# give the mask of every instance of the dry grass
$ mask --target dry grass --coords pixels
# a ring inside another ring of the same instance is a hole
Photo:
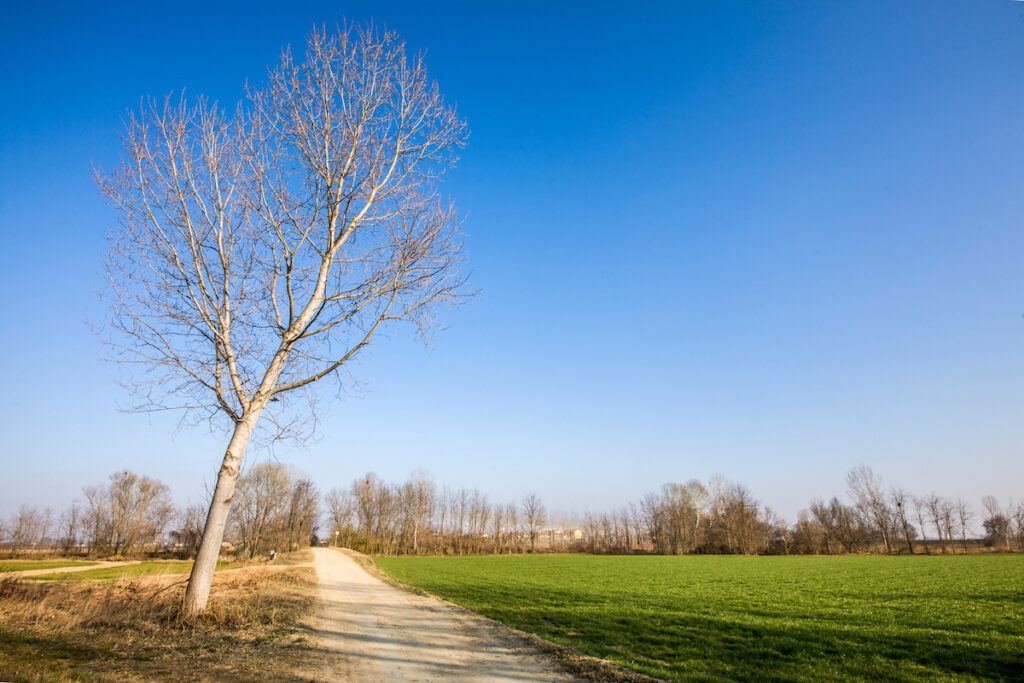
[[[103,583],[58,582],[44,583],[6,579],[0,582],[0,680],[27,681],[104,680],[215,680],[220,681],[308,679],[302,670],[310,649],[303,621],[313,610],[316,583],[314,573],[304,568],[271,567],[242,570],[215,577],[209,610],[199,619],[189,622],[180,619],[178,609],[184,593],[184,582],[158,577]]]

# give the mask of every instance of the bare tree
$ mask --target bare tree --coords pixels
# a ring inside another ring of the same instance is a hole
[[[1009,510],[1011,522],[1010,527],[1019,551],[1024,551],[1024,502],[1019,502]]]
[[[505,511],[504,515],[508,532],[507,534],[511,544],[511,552],[516,553],[520,552],[520,523],[518,513],[518,506],[513,503],[508,503],[505,507]]]
[[[663,485],[661,500],[667,525],[669,550],[672,554],[692,552],[703,540],[701,534],[704,508],[708,501],[709,495],[704,486],[697,480],[690,480],[684,485],[673,483]]]
[[[365,543],[363,550],[368,553],[374,552],[377,547],[377,535],[381,526],[379,519],[382,506],[378,503],[383,496],[385,486],[374,473],[369,473],[362,478],[352,483],[351,494],[354,501],[354,511],[357,522],[357,535]]]
[[[859,513],[863,518],[874,526],[881,536],[887,554],[892,551],[892,512],[888,507],[882,487],[881,478],[865,465],[859,465],[851,470],[847,476],[850,497]]]
[[[983,522],[983,527],[986,533],[986,540],[992,547],[1005,548],[1009,544],[1011,519],[998,501],[994,496],[989,495],[982,498],[982,504],[985,510],[985,518]]]
[[[915,533],[913,527],[910,523],[908,518],[910,501],[911,497],[904,489],[900,488],[891,490],[890,495],[895,513],[895,519],[898,524],[909,554],[914,554],[913,539]]]
[[[944,530],[944,516],[945,500],[933,492],[925,500],[925,506],[930,520],[936,531],[943,553],[948,552],[947,547],[947,536]]]
[[[752,554],[763,551],[767,546],[770,539],[771,526],[769,522],[770,515],[767,511],[762,515],[758,502],[746,487],[739,484],[729,484],[724,491],[724,497],[719,508],[719,515],[714,521],[720,542],[725,551],[733,553]]]
[[[452,499],[453,508],[451,517],[454,524],[454,528],[455,534],[454,538],[456,551],[460,553],[464,552],[465,542],[466,518],[470,497],[469,492],[462,487]]]
[[[540,530],[546,522],[546,509],[537,494],[531,493],[523,501],[522,508],[529,536],[531,551],[535,550],[537,535]]]
[[[430,475],[424,471],[416,471],[405,487],[405,496],[409,502],[411,530],[411,551],[415,553],[419,552],[420,538],[426,524],[433,511],[435,503],[436,487]]]
[[[170,532],[171,537],[182,553],[193,556],[198,549],[202,534],[205,517],[206,507],[199,504],[192,504],[179,512],[177,527]]]
[[[293,479],[286,515],[286,520],[282,530],[286,537],[282,545],[289,550],[294,550],[310,545],[316,530],[320,504],[320,495],[311,479],[305,476],[299,476]]]
[[[111,505],[111,547],[114,553],[120,555],[128,552],[139,544],[154,543],[161,535],[174,514],[169,487],[157,480],[128,471],[122,471],[111,476],[111,482],[108,488]]]
[[[816,498],[811,501],[807,523],[812,536],[820,543],[820,549],[826,554],[833,554],[833,544],[837,538],[837,521],[834,514],[834,506],[825,504],[821,499]]]
[[[329,533],[337,546],[343,542],[347,544],[351,543],[356,534],[353,523],[356,505],[355,499],[349,491],[337,489],[332,489],[325,497],[325,501]]]
[[[52,515],[50,510],[41,511],[36,508],[21,504],[17,513],[12,516],[7,525],[7,543],[10,555],[15,556],[20,550],[31,549],[35,548],[42,544],[48,535],[52,520]]]
[[[945,537],[950,543],[951,552],[955,554],[956,549],[953,532],[955,521],[955,504],[949,499],[943,498],[941,501],[941,514],[940,519]]]
[[[505,513],[505,509],[503,505],[495,504],[492,509],[491,519],[492,521],[492,535],[494,552],[500,554],[504,551],[504,540],[506,532],[505,523],[506,525]]]
[[[956,520],[959,529],[964,552],[968,553],[967,536],[970,520],[973,518],[974,514],[968,503],[962,499],[958,499],[955,504]]]
[[[915,510],[915,517],[917,521],[920,532],[922,544],[927,555],[931,553],[930,547],[927,542],[925,521],[929,507],[927,498],[915,496],[911,499]]]
[[[249,90],[243,103],[231,114],[204,100],[151,103],[129,118],[124,138],[125,158],[119,170],[96,176],[103,193],[121,215],[121,228],[113,234],[107,268],[110,312],[105,336],[121,361],[141,364],[144,375],[133,375],[141,409],[181,408],[192,417],[220,417],[230,432],[185,600],[184,613],[194,615],[204,610],[245,448],[258,427],[272,437],[293,433],[297,424],[314,413],[302,407],[315,399],[311,384],[339,373],[383,327],[405,320],[425,336],[434,327],[436,306],[456,301],[463,292],[461,241],[453,209],[439,201],[437,182],[466,138],[466,127],[428,77],[421,57],[409,57],[395,34],[347,28],[331,35],[314,31],[299,62],[286,50],[263,87]]]
[[[79,548],[81,541],[83,511],[81,503],[74,500],[69,507],[63,511],[60,517],[58,533],[58,539],[62,552],[68,556]]]
[[[169,487],[155,479],[126,470],[111,474],[109,484],[83,488],[87,506],[82,523],[83,531],[88,536],[88,544],[91,552],[109,552],[118,555],[127,555],[148,547],[152,548],[156,546],[174,515]]]
[[[236,489],[237,501],[233,509],[232,524],[241,547],[245,549],[247,556],[252,557],[263,550],[268,540],[277,540],[272,538],[280,525],[281,519],[286,513],[292,484],[291,477],[286,466],[275,462],[262,462],[253,466],[241,476]]]

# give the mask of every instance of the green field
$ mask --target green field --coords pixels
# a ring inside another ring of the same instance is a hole
[[[68,567],[77,566],[88,566],[97,564],[96,562],[68,560],[10,560],[6,561],[0,561],[0,573],[15,572]]]
[[[118,579],[170,574],[183,574],[191,571],[192,561],[170,561],[147,561],[136,564],[130,564],[111,567],[104,567],[76,572],[45,574],[28,577],[34,580],[48,581],[53,580],[114,580]],[[224,568],[228,563],[222,561],[217,564],[218,569]]]
[[[915,557],[542,556],[379,558],[376,564],[390,576],[514,627],[658,678],[677,680],[825,680],[1024,679],[1024,555],[919,556]]]

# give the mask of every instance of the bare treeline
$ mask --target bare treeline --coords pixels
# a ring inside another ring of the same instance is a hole
[[[240,477],[223,550],[247,557],[325,542],[354,548],[372,554],[465,554],[543,552],[710,554],[962,553],[985,548],[1002,551],[1024,551],[1024,502],[1004,505],[991,496],[983,498],[980,517],[966,502],[933,494],[914,495],[899,487],[889,487],[867,466],[856,467],[848,474],[846,498],[814,499],[791,526],[756,499],[747,487],[716,476],[708,482],[669,483],[618,510],[565,518],[553,515],[535,493],[512,502],[492,502],[481,491],[437,486],[426,472],[417,472],[403,483],[391,484],[370,473],[322,496],[312,478],[283,464],[266,462],[253,466]],[[76,501],[59,515],[26,506],[0,524],[0,542],[11,555],[39,549],[68,553],[126,556],[157,552],[195,555],[206,509],[199,504],[175,510],[168,487],[156,480],[126,471],[112,474],[108,483],[83,488],[84,501]],[[985,538],[976,538],[977,521]]]
[[[847,478],[849,505],[834,497],[827,502],[820,499],[813,500],[809,508],[802,511],[788,534],[789,552],[825,554],[863,552],[905,553],[945,553],[968,552],[977,544],[972,531],[976,513],[965,500],[942,497],[936,493],[914,495],[899,487],[885,488],[880,477],[864,465],[852,469]],[[985,546],[1005,550],[1024,550],[1024,503],[1009,504],[1004,508],[991,496],[982,499],[986,514],[982,519]]]
[[[44,513],[25,505],[0,528],[5,546],[11,555],[27,550],[56,549],[66,554],[83,553],[97,555],[129,555],[152,550],[165,543],[167,530],[180,515],[173,506],[169,488],[157,480],[128,471],[121,471],[110,475],[108,483],[83,487],[84,501],[76,500],[56,518],[48,508]]]
[[[0,542],[11,556],[30,551],[44,551],[95,556],[135,556],[158,553],[194,556],[202,535],[206,506],[197,503],[180,509],[174,506],[169,487],[157,480],[127,470],[111,474],[107,483],[82,488],[84,500],[76,500],[57,517],[48,509],[43,511],[24,505],[8,519],[0,521]],[[277,463],[261,463],[251,468],[240,478],[229,526],[230,532],[224,549],[249,556],[275,549],[285,551],[307,546],[314,542],[320,511],[319,493],[309,476]]]
[[[229,517],[228,536],[240,551],[250,557],[271,550],[289,551],[310,545],[314,540],[320,506],[319,495],[315,485],[309,477],[280,463],[264,462],[254,466],[241,476],[235,494],[235,500]]]
[[[485,495],[476,490],[438,488],[426,472],[418,472],[403,484],[387,484],[372,473],[358,479],[349,488],[333,488],[326,496],[326,515],[333,542],[374,554],[423,554],[516,553],[535,547],[546,522],[546,510],[536,495],[527,496],[522,505],[515,503],[492,504]]]
[[[985,539],[982,545],[971,531],[975,513],[965,501],[948,499],[934,494],[915,496],[899,488],[885,488],[880,478],[864,465],[853,469],[847,477],[847,504],[834,496],[828,503],[815,498],[792,526],[756,499],[747,487],[716,476],[706,484],[696,480],[668,484],[617,511],[594,513],[555,522],[538,496],[530,494],[519,503],[493,503],[477,490],[440,488],[422,471],[402,484],[387,484],[371,473],[355,481],[350,487],[332,489],[326,496],[326,524],[331,542],[376,554],[432,554],[513,553],[533,551],[682,554],[692,553],[773,554],[903,553],[966,552],[981,545],[1002,550],[1024,550],[1024,503],[1001,507],[993,497],[983,499]]]
[[[18,511],[5,520],[0,520],[0,538],[9,554],[13,556],[22,551],[35,549],[46,546],[52,539],[51,534],[53,527],[53,511],[49,509],[42,511],[27,505],[21,505]]]

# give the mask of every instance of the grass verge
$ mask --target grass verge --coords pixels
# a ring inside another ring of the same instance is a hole
[[[80,567],[96,565],[98,562],[90,561],[62,560],[11,560],[7,561],[0,561],[0,573],[17,572],[70,567]]]
[[[126,580],[150,576],[185,574],[190,573],[193,562],[182,560],[163,560],[159,561],[145,561],[135,564],[130,564],[73,572],[67,572],[36,575],[28,578],[38,581],[57,581]],[[218,570],[230,567],[228,562],[220,561],[217,565]]]
[[[70,581],[40,582],[12,579],[0,580],[0,681],[207,680],[211,681],[316,680],[315,672],[306,671],[311,659],[309,637],[302,623],[315,605],[316,574],[305,568],[245,569],[215,576],[209,609],[197,620],[186,623],[177,618],[185,587],[153,576],[107,583]]]

